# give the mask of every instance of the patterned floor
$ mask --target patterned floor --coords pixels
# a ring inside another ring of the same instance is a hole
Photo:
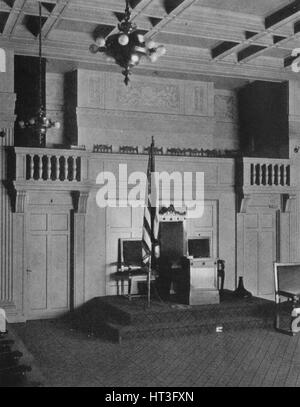
[[[247,386],[300,386],[300,335],[291,337],[275,332],[270,328],[227,332],[202,335],[174,336],[170,338],[156,338],[126,341],[120,345],[99,338],[91,337],[74,329],[65,321],[51,321],[34,321],[11,326],[15,334],[19,336],[34,359],[43,377],[43,386],[92,386],[103,387],[114,386],[119,387],[146,386],[163,387],[178,386],[214,387]]]

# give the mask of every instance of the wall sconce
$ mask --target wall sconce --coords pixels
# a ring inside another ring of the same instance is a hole
[[[294,153],[298,153],[300,150],[300,146],[295,146],[294,151]]]
[[[0,130],[0,137],[4,138],[6,135],[5,131],[4,130]]]

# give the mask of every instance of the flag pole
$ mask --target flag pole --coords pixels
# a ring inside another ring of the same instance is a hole
[[[148,285],[147,299],[148,301],[147,302],[148,308],[150,308],[151,300],[151,266],[152,260],[150,256],[149,263],[148,276],[147,287]]]
[[[151,282],[152,266],[153,246],[153,221],[151,221],[151,250],[149,262],[148,276],[147,289],[148,287],[147,294],[147,303],[149,309],[151,305]],[[155,140],[154,142],[154,138],[152,135],[152,140],[150,148],[151,166],[150,182],[152,182],[151,176],[152,174],[153,168],[152,168],[154,152],[154,146]],[[152,205],[150,209],[151,210],[151,214],[152,212]],[[153,187],[151,184],[151,192]],[[152,214],[151,216],[152,219]]]

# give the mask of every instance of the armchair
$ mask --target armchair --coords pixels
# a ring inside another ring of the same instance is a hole
[[[299,307],[300,291],[300,264],[294,263],[274,263],[275,292],[275,329],[283,333],[291,335],[295,335],[300,329],[298,326],[298,317],[300,309]],[[289,313],[288,317],[289,323],[287,328],[282,328],[281,324],[282,316],[281,297],[287,298],[288,305],[292,305],[288,308]]]
[[[142,264],[142,240],[134,238],[119,239],[119,255],[118,270],[116,274],[116,278],[118,286],[120,281],[122,285],[122,293],[124,296],[124,281],[128,281],[128,293],[127,295],[130,301],[133,296],[140,296],[140,294],[133,294],[133,282],[147,282],[148,278],[148,271]],[[155,280],[155,277],[153,273],[151,273],[151,281]]]

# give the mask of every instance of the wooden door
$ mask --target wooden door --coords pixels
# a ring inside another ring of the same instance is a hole
[[[273,263],[278,259],[277,240],[278,220],[275,212],[259,213],[243,214],[243,238],[241,242],[237,242],[240,246],[239,253],[243,254],[243,271],[245,287],[255,295],[273,299],[274,289]]]
[[[32,319],[56,317],[68,311],[70,303],[70,241],[70,218],[69,213],[29,213],[28,227],[27,288],[27,318]]]

